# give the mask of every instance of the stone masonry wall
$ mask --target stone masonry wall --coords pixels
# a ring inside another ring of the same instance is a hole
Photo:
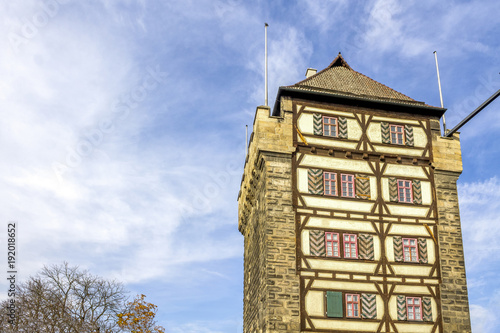
[[[292,139],[292,119],[291,108],[278,117],[269,117],[269,108],[258,107],[254,124],[253,140],[250,145],[239,197],[239,228],[245,238],[244,261],[244,317],[243,332],[248,333],[300,333],[299,295],[299,278],[296,274],[296,252],[295,215],[292,208],[292,154],[294,150]]]
[[[461,154],[459,136],[456,132],[450,139],[441,137],[439,131],[439,124],[436,120],[433,124],[433,160],[438,219],[438,236],[442,282],[440,287],[441,299],[441,308],[443,320],[443,329],[445,333],[471,332],[470,318],[462,236],[456,183],[462,170]]]
[[[291,156],[270,153],[262,154],[261,167],[256,177],[255,198],[252,212],[245,228],[245,237],[244,332],[249,333],[258,332],[269,333],[300,332],[299,295],[299,279],[296,274],[295,259],[296,252],[295,231],[295,216],[292,209],[291,164]]]
[[[435,175],[439,223],[438,227],[441,271],[442,276],[441,293],[441,304],[443,319],[443,324],[444,332],[449,333],[455,333],[471,332],[468,297],[463,248],[461,226],[459,212],[457,189],[456,183],[459,174],[436,170]]]

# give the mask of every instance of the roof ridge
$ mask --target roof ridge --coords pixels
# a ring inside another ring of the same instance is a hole
[[[365,77],[374,82],[383,86],[400,94],[412,100],[412,101],[416,101],[416,100],[408,96],[407,95],[400,92],[384,84],[375,80],[360,72],[353,70],[353,72],[355,72]]]
[[[339,53],[335,59],[330,63],[330,65],[315,74],[308,77],[290,86],[295,86],[301,84],[306,81],[310,80],[315,77],[329,69],[335,67],[339,67],[341,66],[353,71],[354,71],[348,64],[344,59],[341,54],[341,52],[339,52]],[[340,61],[340,64],[335,64]]]
[[[338,67],[340,66],[345,67],[351,70],[353,69],[348,65],[348,64],[342,56],[340,51],[339,54],[337,56],[330,64],[327,68]]]
[[[380,99],[398,101],[404,101],[408,103],[422,103],[386,85],[371,78],[364,74],[352,69],[340,53],[335,58],[327,67],[316,73],[288,87],[303,89],[317,89],[335,91],[341,94],[343,93],[347,95],[370,96]]]

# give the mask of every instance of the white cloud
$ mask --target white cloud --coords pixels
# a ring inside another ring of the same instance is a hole
[[[496,177],[487,180],[470,183],[459,184],[458,188],[459,192],[461,216],[464,239],[466,250],[466,258],[474,258],[474,260],[468,260],[468,266],[469,270],[484,269],[484,262],[488,262],[491,268],[491,264],[499,260],[499,257],[492,255],[500,250],[500,243],[498,240],[500,236],[500,183]]]
[[[372,6],[367,6],[368,19],[365,25],[366,30],[362,32],[364,39],[364,48],[374,51],[379,54],[395,53],[403,57],[413,58],[427,54],[437,49],[451,55],[460,56],[471,52],[483,53],[493,55],[491,47],[482,40],[498,26],[495,16],[500,7],[498,3],[491,1],[470,2],[433,4],[432,6],[424,2],[400,2],[393,0],[379,0],[374,2]]]
[[[498,322],[497,315],[496,311],[488,307],[484,307],[480,305],[472,304],[470,306],[470,310],[472,327],[472,331],[476,333],[495,333],[494,329],[498,328]]]
[[[306,0],[298,4],[301,12],[301,21],[308,25],[313,26],[320,32],[323,33],[329,32],[338,22],[342,20],[350,2],[346,0]]]
[[[32,274],[44,264],[65,260],[86,267],[96,266],[107,275],[116,275],[126,282],[168,276],[174,265],[232,257],[239,253],[240,239],[228,239],[223,251],[219,250],[220,245],[210,233],[195,237],[176,233],[181,223],[194,218],[199,231],[213,231],[230,222],[223,219],[212,219],[210,226],[205,226],[206,216],[227,208],[228,204],[225,199],[241,177],[223,158],[210,165],[199,164],[200,160],[210,161],[216,154],[206,151],[192,155],[183,161],[179,160],[179,154],[187,149],[181,144],[166,147],[164,140],[173,140],[171,133],[142,145],[138,138],[151,127],[152,119],[145,116],[147,102],[163,88],[163,82],[147,91],[146,96],[137,95],[145,78],[157,64],[153,63],[143,67],[132,59],[134,47],[127,33],[128,29],[139,24],[122,15],[109,2],[106,9],[115,15],[94,16],[99,21],[71,20],[72,13],[83,10],[96,14],[102,8],[70,3],[59,8],[59,12],[17,51],[4,45],[5,51],[0,56],[1,86],[7,87],[0,97],[0,106],[7,111],[0,120],[3,129],[0,142],[9,159],[2,159],[0,165],[3,202],[9,202],[2,215],[19,221],[22,271],[24,275]],[[29,8],[9,7],[4,17],[31,16],[41,10],[36,3],[31,3]],[[117,108],[115,101],[131,98],[130,104],[137,104],[126,113],[123,104]],[[177,168],[165,169],[164,160],[177,162]],[[204,175],[198,185],[193,184],[191,174]],[[193,247],[191,242],[203,242],[205,247]],[[202,189],[198,195],[191,194],[198,186]],[[223,171],[214,173],[213,168]],[[14,24],[10,29],[20,28]]]

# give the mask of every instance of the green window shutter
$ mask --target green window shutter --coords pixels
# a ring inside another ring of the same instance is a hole
[[[397,298],[397,314],[398,320],[407,320],[406,305],[406,297],[403,295],[398,295]]]
[[[373,236],[369,234],[359,234],[358,236],[359,246],[358,251],[359,259],[375,260],[374,259],[374,249]]]
[[[394,254],[394,258],[396,262],[402,262],[404,259],[403,254],[403,250],[402,237],[400,236],[393,236]]]
[[[414,180],[412,181],[413,191],[413,202],[416,204],[422,204],[422,195],[421,184],[420,180]]]
[[[313,131],[314,135],[323,135],[323,118],[321,114],[315,113],[313,116]]]
[[[309,193],[323,195],[323,170],[319,169],[309,169],[308,172],[308,187]]]
[[[405,142],[406,146],[410,146],[412,147],[414,146],[414,142],[413,127],[409,125],[405,125],[404,127],[405,137]]]
[[[397,179],[394,177],[390,177],[389,180],[389,191],[390,201],[393,202],[398,202],[398,194]]]
[[[341,138],[347,139],[348,138],[348,134],[347,119],[344,117],[338,117],[338,137]]]
[[[387,144],[391,143],[390,134],[390,130],[389,123],[385,122],[381,122],[381,127],[382,143],[387,143]]]
[[[427,265],[428,261],[427,241],[425,238],[424,238],[418,238],[418,242],[419,262]]]
[[[369,319],[376,319],[377,315],[376,302],[376,295],[374,294],[361,294],[361,310],[362,318]]]
[[[423,310],[423,320],[426,321],[432,321],[432,311],[431,298],[429,297],[424,297],[422,298]]]
[[[309,234],[310,254],[313,256],[325,256],[326,254],[325,241],[325,232],[322,230],[311,230],[310,229]]]
[[[343,316],[343,305],[342,292],[328,291],[326,292],[327,304],[327,317],[334,318],[342,318]]]
[[[365,175],[357,174],[355,175],[356,181],[356,189],[355,187],[356,194],[356,198],[364,199],[368,200],[371,199],[370,186],[370,180],[369,176]]]

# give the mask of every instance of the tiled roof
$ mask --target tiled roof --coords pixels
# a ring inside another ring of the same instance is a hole
[[[425,103],[417,101],[374,80],[360,73],[353,70],[347,63],[339,53],[333,62],[326,68],[312,76],[289,87],[299,90],[314,91],[329,93],[340,95],[351,96],[363,98],[380,100],[406,104],[425,105]]]

